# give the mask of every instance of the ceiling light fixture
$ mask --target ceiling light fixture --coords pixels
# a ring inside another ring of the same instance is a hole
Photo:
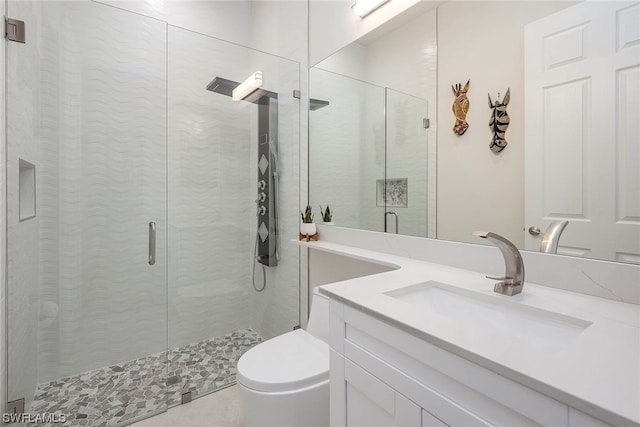
[[[238,101],[242,100],[262,86],[263,81],[262,76],[262,71],[257,71],[254,73],[232,90],[232,98],[234,101]]]
[[[351,7],[356,14],[362,18],[366,17],[368,15],[389,1],[390,0],[353,0]]]

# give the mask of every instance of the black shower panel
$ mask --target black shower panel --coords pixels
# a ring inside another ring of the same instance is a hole
[[[258,164],[257,179],[258,193],[257,202],[258,208],[257,223],[259,240],[258,244],[257,261],[266,266],[273,267],[278,265],[278,244],[277,213],[278,158],[277,148],[278,126],[278,102],[276,93],[260,97],[258,101]]]
[[[241,100],[257,104],[258,110],[257,199],[257,230],[258,236],[256,260],[267,267],[277,267],[279,257],[278,214],[278,124],[278,94],[273,92],[258,88]],[[207,90],[228,96],[232,96],[232,92],[240,83],[216,76],[207,86]]]

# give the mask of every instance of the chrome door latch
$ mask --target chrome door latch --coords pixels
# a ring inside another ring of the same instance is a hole
[[[21,43],[25,43],[25,25],[24,21],[9,18],[5,18],[5,38],[8,40],[17,42]]]

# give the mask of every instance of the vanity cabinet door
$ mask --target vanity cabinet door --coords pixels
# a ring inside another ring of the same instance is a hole
[[[351,427],[389,426],[406,427],[420,427],[422,423],[422,409],[417,405],[347,359],[344,359],[345,410],[346,426]]]

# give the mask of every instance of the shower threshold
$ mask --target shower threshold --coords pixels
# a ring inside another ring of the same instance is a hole
[[[100,427],[123,425],[160,412],[167,407],[173,407],[181,404],[183,394],[190,392],[193,399],[234,384],[236,380],[236,364],[242,354],[262,341],[262,336],[250,329],[242,329],[221,336],[190,344],[171,350],[111,366],[56,380],[38,385],[30,411],[31,414],[65,414],[65,423],[32,423],[28,426],[77,426]]]

